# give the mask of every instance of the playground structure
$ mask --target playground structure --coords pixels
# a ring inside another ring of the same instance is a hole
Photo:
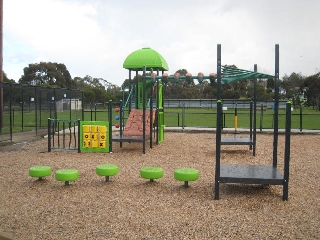
[[[285,143],[284,172],[282,175],[277,168],[278,140],[278,119],[279,97],[279,45],[275,44],[275,74],[274,78],[275,82],[274,118],[273,157],[273,162],[272,166],[241,165],[233,164],[221,164],[220,154],[221,152],[221,145],[227,144],[232,145],[252,144],[251,139],[247,140],[243,140],[235,137],[231,140],[230,138],[226,140],[221,137],[222,131],[221,123],[222,121],[222,111],[221,88],[221,83],[229,83],[233,81],[238,81],[242,79],[254,79],[254,83],[256,88],[256,78],[269,78],[270,76],[265,74],[257,73],[255,68],[255,72],[251,72],[237,69],[223,68],[221,62],[221,46],[219,43],[217,46],[217,118],[216,145],[216,158],[215,181],[215,199],[219,200],[219,187],[220,183],[233,183],[256,184],[260,184],[283,185],[283,200],[288,200],[289,165],[290,155],[290,142],[291,120],[291,103],[287,101],[286,108],[286,120]],[[254,103],[254,111],[256,111],[256,106],[255,102],[256,98],[256,92],[255,90]],[[256,129],[256,124],[254,118],[254,129]]]
[[[143,48],[143,49],[135,51],[128,56],[123,63],[123,67],[129,70],[129,94],[126,100],[124,97],[124,90],[123,93],[123,99],[120,104],[120,108],[116,110],[121,116],[116,116],[116,120],[120,120],[120,124],[115,125],[119,128],[119,135],[115,136],[111,136],[110,145],[110,150],[112,153],[112,142],[119,142],[121,148],[124,142],[142,142],[142,152],[145,153],[146,149],[146,142],[150,139],[150,148],[153,148],[153,133],[155,133],[156,143],[157,144],[161,143],[164,138],[164,123],[163,100],[163,91],[162,84],[158,81],[156,82],[146,78],[146,71],[157,71],[158,76],[160,71],[168,70],[168,65],[162,56],[157,52],[149,48]],[[132,71],[136,71],[136,79],[138,79],[139,71],[142,71],[142,82],[138,82],[134,85],[131,75]],[[109,122],[112,127],[112,104],[109,104]],[[128,111],[128,118],[125,117],[125,111]],[[132,107],[132,100],[134,100],[134,104]]]
[[[144,48],[135,52],[129,56],[124,63],[124,67],[129,69],[129,95],[127,100],[121,101],[120,108],[116,108],[116,112],[121,116],[116,116],[116,120],[120,120],[120,124],[116,124],[120,131],[119,135],[113,137],[112,130],[113,112],[112,101],[109,102],[109,118],[104,132],[100,131],[101,126],[89,125],[93,129],[98,128],[92,132],[87,134],[92,136],[91,145],[96,140],[94,151],[102,150],[112,152],[112,142],[119,142],[121,147],[124,142],[141,142],[143,146],[141,152],[145,153],[146,141],[150,140],[150,148],[152,148],[153,141],[151,141],[155,132],[157,144],[164,140],[164,118],[163,95],[162,83],[166,83],[168,79],[172,79],[176,82],[183,78],[189,82],[196,79],[201,83],[205,78],[214,81],[217,77],[217,112],[216,147],[215,199],[219,199],[219,183],[228,183],[263,184],[283,185],[283,200],[288,200],[288,194],[289,169],[290,149],[291,111],[291,102],[286,103],[286,128],[284,170],[283,176],[277,169],[278,124],[279,96],[279,45],[276,45],[275,55],[275,76],[273,76],[257,72],[257,65],[254,65],[254,72],[240,69],[228,66],[222,66],[221,61],[221,45],[217,44],[217,74],[211,74],[205,77],[202,72],[195,76],[188,72],[185,76],[180,76],[178,72],[171,76],[162,72],[169,69],[166,62],[158,53],[148,48]],[[220,159],[221,145],[249,145],[253,152],[253,156],[255,156],[256,146],[256,98],[257,78],[275,78],[274,125],[273,162],[272,166],[233,165],[221,164]],[[238,138],[236,134],[237,132],[237,109],[235,109],[235,116],[234,120],[235,134],[233,138],[222,138],[222,112],[221,85],[245,79],[254,79],[254,97],[250,104],[250,134],[249,138]],[[148,54],[156,54],[161,60],[159,65],[141,66],[145,61],[131,59],[132,55],[145,56],[139,51],[147,51]],[[136,70],[136,77],[137,79],[139,70],[143,70],[142,82],[138,82],[133,87],[131,76],[131,70]],[[124,113],[128,103],[128,118],[124,126]],[[104,136],[103,141],[99,146],[101,139],[98,141],[99,136]],[[131,105],[133,96],[134,96],[134,110]],[[156,67],[157,73],[153,72],[153,67]],[[151,74],[147,76],[146,71],[149,70]],[[110,136],[107,141],[104,140],[106,136]],[[153,99],[155,99],[155,111],[154,107]],[[83,129],[89,127],[82,125]],[[158,75],[161,69],[162,75]],[[100,132],[95,136],[95,132]],[[82,132],[80,136],[85,136]]]
[[[207,76],[200,72],[197,76],[192,76],[192,73],[187,73],[186,76],[180,76],[179,72],[171,76],[163,72],[169,69],[165,59],[157,52],[150,48],[143,48],[133,52],[125,60],[123,66],[124,68],[129,70],[129,94],[126,100],[124,97],[124,90],[123,93],[123,99],[120,104],[120,108],[115,110],[121,115],[116,117],[116,120],[120,120],[120,123],[115,126],[119,128],[119,136],[111,136],[110,146],[110,150],[112,153],[112,142],[119,142],[121,148],[124,142],[142,142],[142,152],[145,153],[146,149],[146,142],[150,139],[150,149],[153,145],[152,139],[154,134],[156,139],[156,144],[161,143],[164,139],[164,115],[163,92],[163,84],[167,83],[169,78],[177,82],[181,79],[183,79],[190,82],[196,79],[201,82],[205,79],[215,80],[215,74],[211,74]],[[139,71],[142,71],[142,82],[133,83],[132,75],[132,71],[136,71],[136,80],[138,79]],[[113,122],[112,113],[112,104],[109,104],[109,120],[111,127]],[[128,111],[128,118],[125,118],[124,111]],[[146,71],[150,71],[150,76],[146,74]],[[124,123],[126,119],[126,125]]]

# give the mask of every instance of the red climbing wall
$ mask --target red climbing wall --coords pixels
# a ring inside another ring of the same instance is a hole
[[[130,114],[127,120],[123,135],[126,136],[142,136],[143,134],[143,111],[138,109],[135,109],[131,110]],[[146,110],[146,136],[150,135],[150,111],[148,110]],[[153,111],[153,122],[155,119],[155,111]]]

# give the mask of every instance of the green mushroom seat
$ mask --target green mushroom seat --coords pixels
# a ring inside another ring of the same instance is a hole
[[[119,167],[117,165],[113,164],[101,164],[96,167],[96,174],[99,176],[104,176],[106,182],[109,182],[109,177],[117,175],[119,171]]]
[[[74,169],[60,169],[55,172],[55,179],[59,181],[64,181],[66,186],[68,186],[70,181],[73,181],[78,179],[79,175],[78,170]]]
[[[149,167],[144,167],[140,169],[140,175],[142,178],[149,179],[151,183],[152,182],[156,179],[162,178],[164,174],[164,170],[162,168],[158,167],[148,166]]]
[[[34,177],[38,177],[38,179],[39,181],[43,180],[43,177],[50,176],[52,171],[51,167],[49,166],[33,166],[29,168],[29,176]]]
[[[198,179],[199,175],[199,171],[197,169],[191,168],[179,168],[174,171],[174,177],[175,179],[180,181],[184,181],[184,185],[187,189],[188,187],[188,182],[190,181],[194,181]]]

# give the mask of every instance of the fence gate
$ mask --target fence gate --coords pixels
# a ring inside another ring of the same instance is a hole
[[[79,153],[80,151],[80,144],[79,146],[80,132],[78,131],[78,127],[80,124],[80,120],[66,120],[54,119],[48,118],[48,152],[50,152],[55,149],[58,150],[78,150]]]

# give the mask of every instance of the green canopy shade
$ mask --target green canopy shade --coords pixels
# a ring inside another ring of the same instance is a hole
[[[166,71],[170,69],[169,68],[165,59],[156,51],[150,48],[144,48],[135,51],[128,55],[123,64],[123,68],[133,70],[142,70],[145,65],[148,71],[149,70],[153,69],[154,70],[162,70]]]
[[[222,67],[221,80],[221,84],[226,84],[242,80],[259,78],[263,78],[267,79],[274,78],[274,76],[257,72],[249,71],[229,66],[224,66]]]

